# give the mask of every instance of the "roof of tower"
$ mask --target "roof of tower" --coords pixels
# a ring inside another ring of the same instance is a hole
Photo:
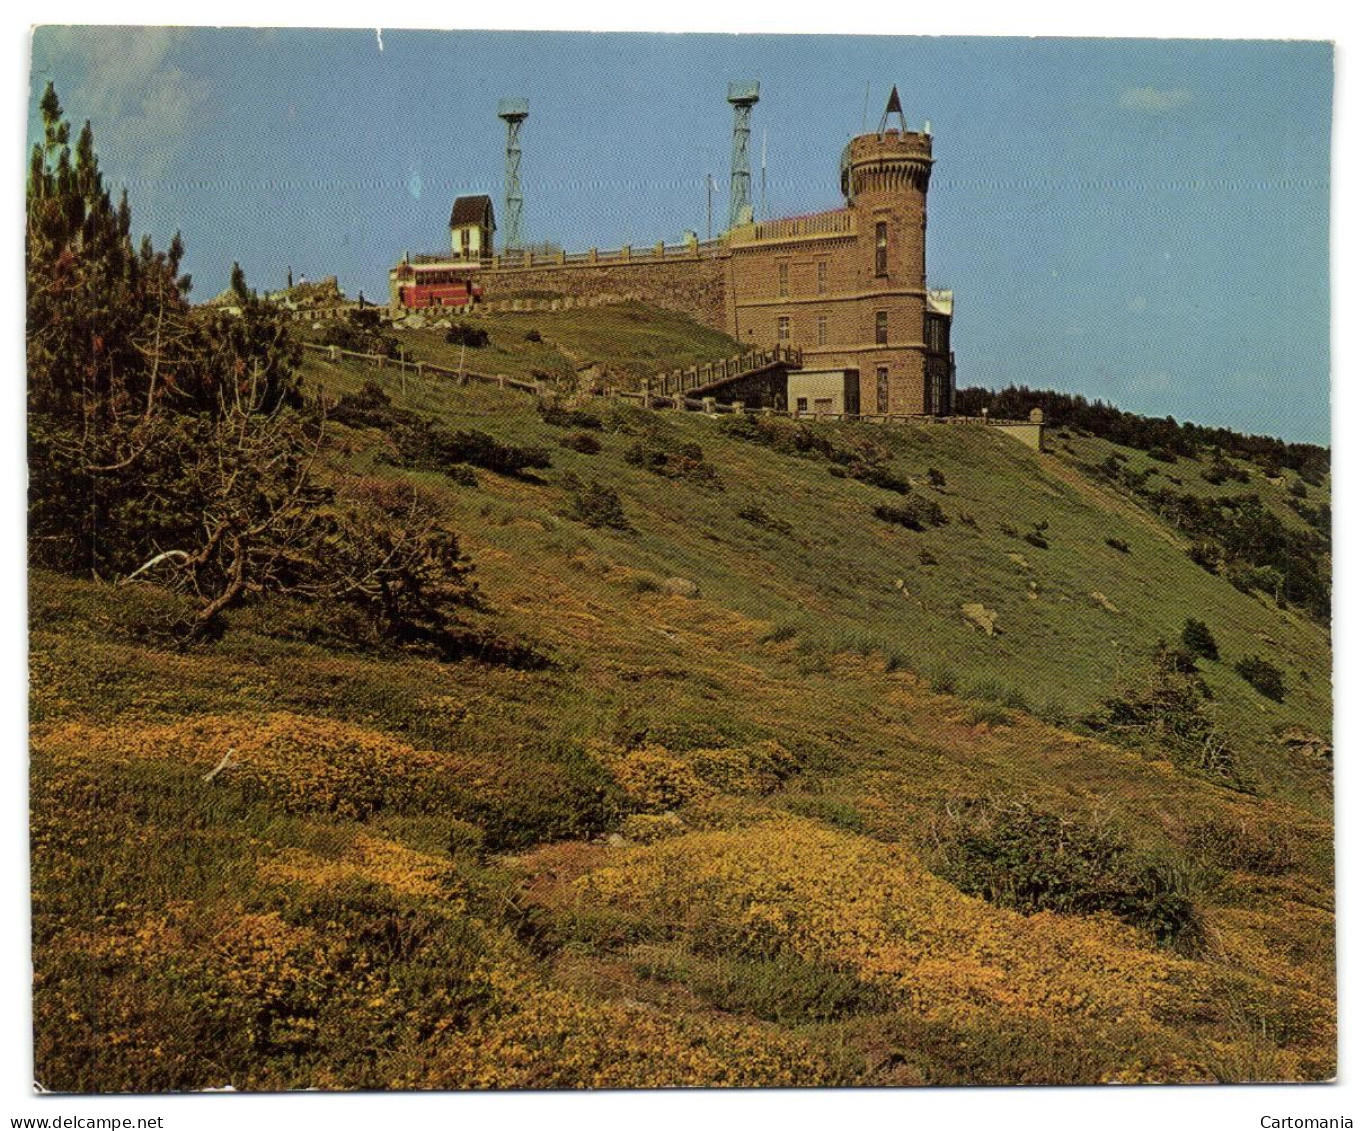
[[[479,225],[491,228],[495,227],[492,199],[487,195],[458,197],[454,202],[450,218],[450,228],[471,225]]]

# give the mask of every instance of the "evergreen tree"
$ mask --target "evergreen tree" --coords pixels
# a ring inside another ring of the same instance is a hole
[[[1214,661],[1219,660],[1219,649],[1211,630],[1205,622],[1189,618],[1185,623],[1181,636],[1181,641],[1186,649],[1195,656]]]
[[[300,355],[276,309],[249,290],[241,265],[233,263],[231,287],[235,308],[191,308],[189,278],[180,271],[184,248],[178,232],[163,253],[146,237],[134,251],[126,193],[115,207],[104,185],[88,121],[73,148],[57,94],[49,82],[40,103],[44,134],[31,153],[27,191],[26,268],[30,487],[29,544],[35,563],[71,572],[166,581],[194,595],[199,607],[184,629],[196,637],[217,629],[226,610],[255,595],[279,591],[356,608],[375,625],[377,638],[422,644],[450,654],[460,643],[449,627],[457,610],[474,602],[474,587],[454,536],[437,523],[431,507],[415,496],[387,509],[360,495],[341,499],[314,474],[322,437],[316,419],[303,412],[295,369]]]

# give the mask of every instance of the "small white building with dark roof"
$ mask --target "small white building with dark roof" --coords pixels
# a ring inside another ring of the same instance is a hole
[[[494,234],[496,229],[492,199],[486,195],[457,197],[453,204],[450,221],[452,260],[459,262],[479,262],[492,258],[494,251]]]

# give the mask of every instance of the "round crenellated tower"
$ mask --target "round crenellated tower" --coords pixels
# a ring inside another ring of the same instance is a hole
[[[885,132],[861,135],[852,139],[845,148],[842,160],[841,188],[850,205],[855,205],[857,198],[869,193],[895,193],[909,191],[926,194],[932,165],[932,139],[928,134],[890,130]]]
[[[897,92],[893,89],[878,131],[853,137],[843,151],[839,183],[850,213],[855,240],[853,293],[847,306],[857,323],[857,340],[862,343],[851,357],[859,369],[861,411],[865,413],[942,414],[950,410],[950,390],[944,384],[930,342],[926,272],[927,193],[933,164],[932,141],[927,123],[922,133],[907,129]],[[899,129],[886,128],[891,117],[898,118]]]
[[[877,221],[886,224],[882,242],[884,270],[876,273],[893,285],[925,287],[925,235],[927,224],[927,195],[933,160],[930,134],[891,130],[854,137],[845,148],[841,163],[840,186],[849,206],[865,220],[858,228],[877,239]]]

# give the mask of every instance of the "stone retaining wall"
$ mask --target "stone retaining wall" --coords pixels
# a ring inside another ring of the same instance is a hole
[[[638,261],[487,270],[480,273],[484,303],[499,307],[519,292],[551,292],[576,300],[619,301],[631,298],[677,312],[722,332],[726,332],[726,260],[717,257],[677,260],[642,259]],[[519,300],[529,302],[554,300]]]

